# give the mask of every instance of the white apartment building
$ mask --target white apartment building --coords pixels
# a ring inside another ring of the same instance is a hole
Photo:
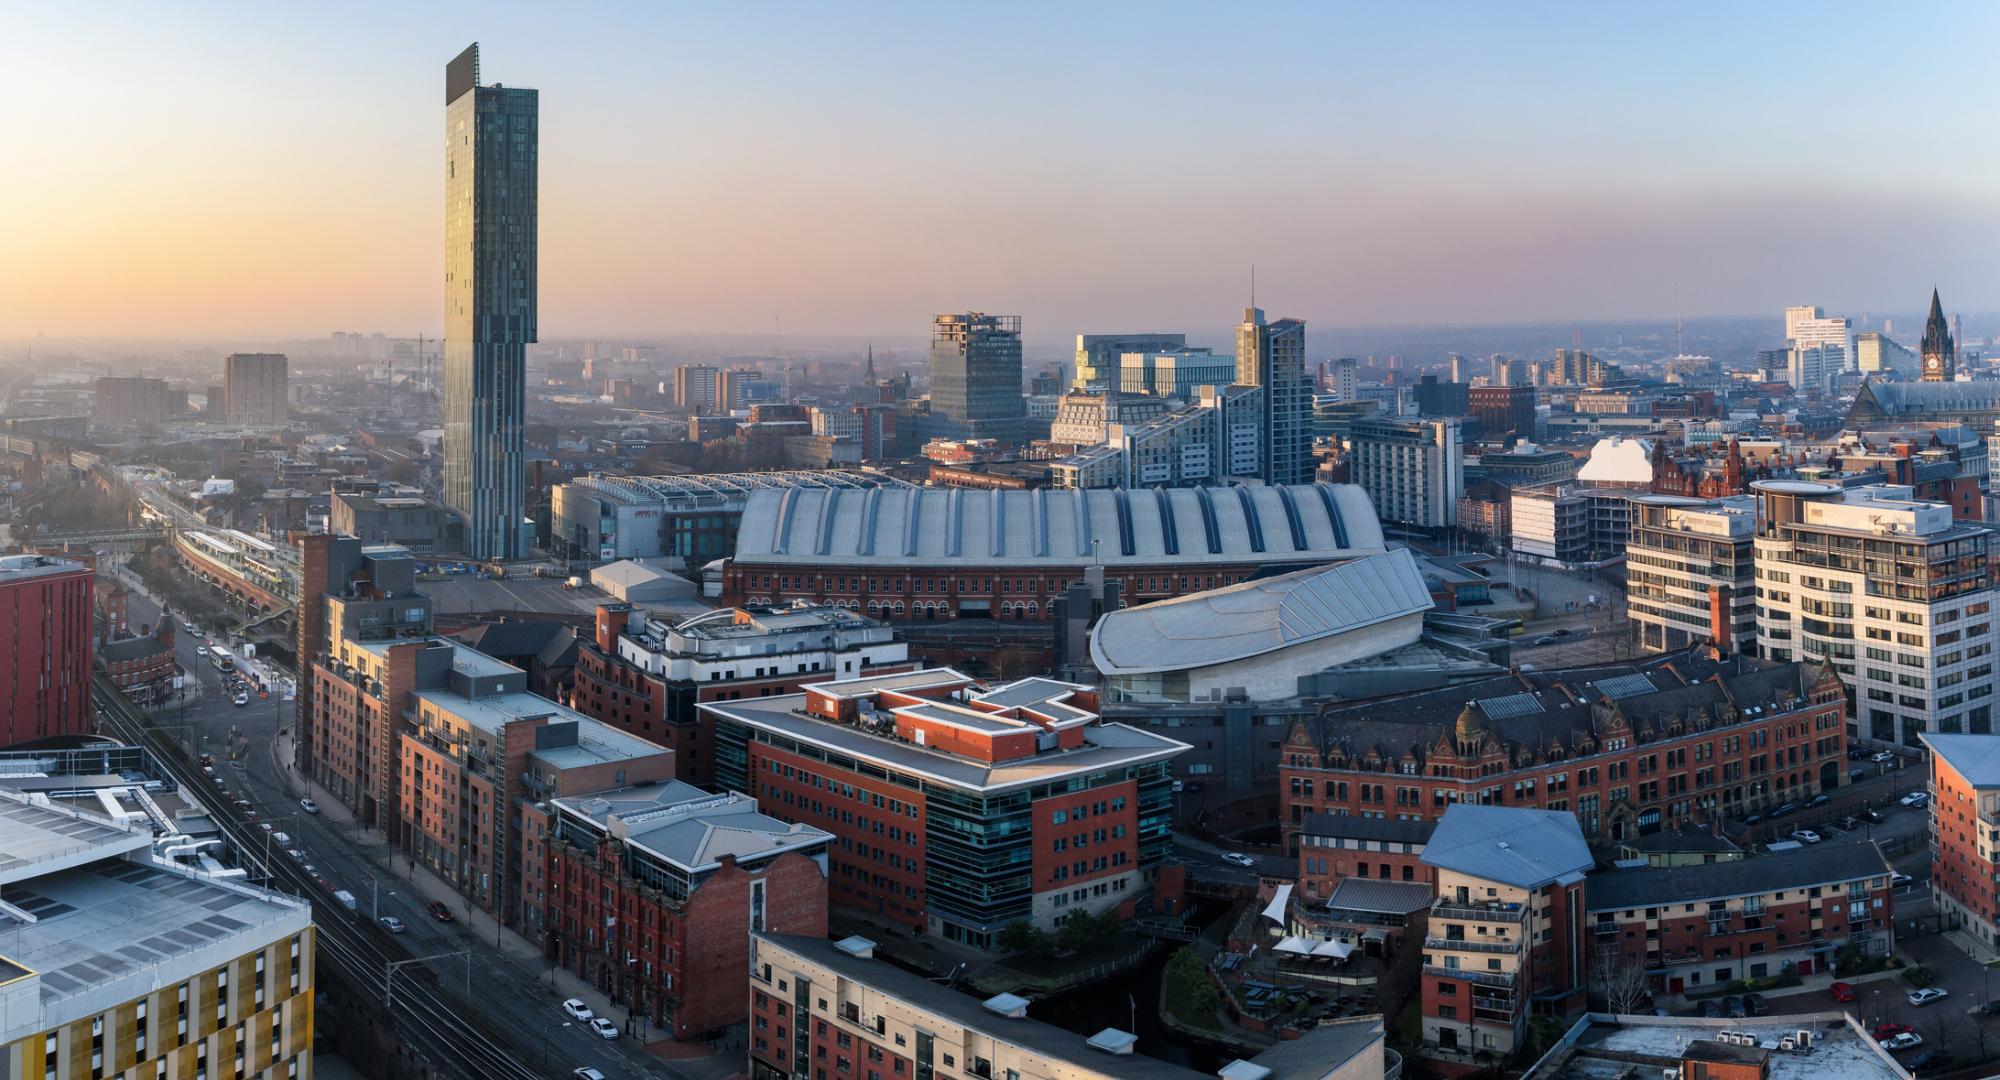
[[[835,606],[805,606],[779,610],[718,609],[677,623],[653,618],[627,627],[615,637],[619,658],[652,675],[696,684],[751,679],[775,679],[822,672],[829,678],[850,678],[909,661],[907,644],[896,639],[889,625]]]
[[[1789,306],[1785,311],[1786,338],[1799,347],[1809,347],[1823,345],[1838,347],[1844,355],[1849,349],[1850,320],[1845,317],[1826,317],[1818,306]]]
[[[1134,426],[1118,423],[1109,424],[1106,439],[1100,445],[1087,447],[1051,465],[1052,484],[1064,488],[1187,486],[1232,477],[1264,477],[1261,458],[1261,388],[1201,386],[1197,401]]]
[[[831,409],[815,406],[809,412],[812,434],[816,436],[829,436],[840,438],[860,439],[862,431],[862,416],[850,407],[843,407]]]
[[[1049,442],[1068,446],[1085,447],[1105,443],[1110,425],[1121,424],[1129,427],[1144,423],[1168,411],[1169,405],[1164,398],[1114,393],[1074,392],[1060,396],[1051,426]]]
[[[1834,484],[1797,480],[1766,480],[1753,483],[1762,516],[1755,544],[1758,649],[1768,659],[1828,662],[1851,689],[1855,707],[1849,737],[1916,747],[1923,732],[1991,733],[1995,662],[1994,606],[1997,594],[1990,565],[1996,533],[1986,527],[1954,521],[1949,505],[1915,500],[1908,486],[1882,485],[1843,489]]]
[[[1640,646],[1647,652],[1672,652],[1702,641],[1712,641],[1734,652],[1752,652],[1756,643],[1754,560],[1755,507],[1750,497],[1708,500],[1669,495],[1644,495],[1631,498],[1632,517],[1626,551],[1628,616],[1638,627]]]
[[[1402,420],[1365,418],[1353,424],[1349,457],[1351,480],[1368,493],[1382,521],[1403,523],[1422,529],[1441,529],[1456,526],[1458,501],[1464,492],[1463,456],[1458,419]]]

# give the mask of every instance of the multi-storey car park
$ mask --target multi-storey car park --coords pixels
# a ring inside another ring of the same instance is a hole
[[[1188,746],[1129,726],[1100,722],[1094,689],[1047,679],[1028,679],[985,690],[957,671],[940,669],[809,684],[803,693],[699,705],[713,719],[719,785],[756,796],[766,814],[823,828],[838,839],[830,849],[830,902],[955,941],[989,948],[1001,927],[1022,920],[1047,929],[1075,911],[1133,910],[1172,836],[1170,761]]]
[[[557,485],[552,492],[552,542],[555,556],[584,564],[631,558],[679,557],[693,567],[731,554],[737,530],[749,494],[761,490],[907,488],[909,484],[886,475],[835,470],[807,470],[670,476],[617,476],[595,473]]]

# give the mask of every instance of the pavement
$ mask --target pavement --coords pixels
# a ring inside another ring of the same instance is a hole
[[[519,1031],[538,1033],[549,1076],[565,1075],[580,1064],[601,1068],[609,1077],[653,1076],[687,1080],[726,1080],[745,1072],[744,1029],[740,1026],[717,1040],[676,1043],[635,1027],[626,1010],[566,970],[550,970],[538,945],[503,927],[490,915],[473,909],[452,886],[397,853],[381,833],[361,827],[349,810],[291,770],[293,704],[276,695],[238,708],[222,693],[218,673],[194,654],[194,635],[176,634],[176,657],[187,673],[188,695],[154,711],[158,725],[195,750],[216,754],[219,779],[232,796],[248,798],[275,832],[285,832],[317,875],[358,897],[358,910],[351,915],[322,899],[315,903],[315,919],[397,916],[409,927],[402,938],[412,957],[437,957],[431,965],[443,987],[454,989],[465,980],[477,1007]],[[627,1028],[627,1037],[609,1042],[566,1020],[557,1005],[572,996]],[[120,576],[133,590],[130,614],[134,624],[158,620],[158,596],[131,577]],[[250,747],[241,761],[223,767],[223,747],[233,729]],[[438,923],[425,908],[433,900],[444,902],[456,918],[452,924]],[[297,800],[314,797],[321,813],[304,814]],[[251,860],[285,857],[275,850],[247,853]],[[187,792],[196,799],[212,798],[217,792]]]

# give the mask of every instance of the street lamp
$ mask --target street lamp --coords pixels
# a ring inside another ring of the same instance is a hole
[[[564,1028],[572,1026],[571,1021],[556,1021],[544,1027],[541,1034],[541,1066],[545,1072],[548,1066],[549,1046],[549,1033],[553,1030],[560,1027]]]

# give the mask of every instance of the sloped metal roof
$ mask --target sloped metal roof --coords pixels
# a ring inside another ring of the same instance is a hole
[[[1928,733],[1919,735],[1923,742],[1949,766],[1974,787],[2000,787],[2000,737],[1989,735],[1942,733]]]
[[[1433,606],[1423,576],[1409,550],[1398,550],[1107,613],[1090,632],[1090,650],[1095,665],[1107,676],[1188,669],[1240,660],[1428,610]]]
[[[1596,864],[1574,815],[1565,812],[1459,803],[1448,807],[1421,856],[1422,863],[1519,888],[1533,889],[1591,869]]]

